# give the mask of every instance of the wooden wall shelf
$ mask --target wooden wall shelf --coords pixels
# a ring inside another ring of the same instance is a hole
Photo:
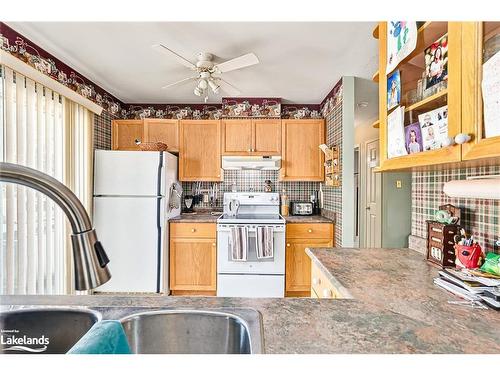
[[[439,92],[428,97],[405,108],[405,112],[408,112],[417,110],[420,112],[427,112],[433,109],[446,105],[447,99],[448,90],[444,89]]]

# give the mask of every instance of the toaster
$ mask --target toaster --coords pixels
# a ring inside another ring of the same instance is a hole
[[[313,203],[309,202],[291,202],[291,215],[302,215],[304,216],[309,215],[313,215]]]

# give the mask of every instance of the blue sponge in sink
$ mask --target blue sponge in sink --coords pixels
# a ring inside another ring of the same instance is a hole
[[[131,352],[122,324],[116,320],[103,320],[95,324],[66,354],[131,354]]]

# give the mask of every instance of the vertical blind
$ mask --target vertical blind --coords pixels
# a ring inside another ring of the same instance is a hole
[[[0,90],[0,114],[2,118],[2,161],[24,165],[37,169],[52,176],[70,187],[89,209],[91,202],[92,138],[92,115],[88,110],[77,104],[66,99],[57,93],[6,67],[0,67],[2,78]],[[17,185],[1,183],[0,241],[1,249],[0,294],[66,294],[71,292],[71,245],[69,241],[69,227],[61,209],[51,200],[37,191]]]

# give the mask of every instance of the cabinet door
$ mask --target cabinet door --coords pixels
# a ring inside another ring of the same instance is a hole
[[[472,135],[472,140],[462,145],[462,160],[469,160],[500,156],[500,134],[486,132],[484,120],[485,118],[483,97],[481,88],[483,65],[492,55],[496,49],[494,46],[499,44],[492,38],[499,38],[500,32],[500,22],[464,22],[462,28],[462,116],[462,132]]]
[[[197,291],[214,292],[208,294],[215,294],[216,288],[216,242],[215,238],[184,238],[172,237],[170,240],[170,288],[174,294],[186,294]]]
[[[179,150],[179,181],[222,181],[221,172],[220,133],[221,124],[219,120],[181,120],[180,125]]]
[[[241,155],[250,154],[252,151],[252,123],[250,119],[236,119],[232,120],[222,120],[222,153],[225,155]]]
[[[324,181],[324,161],[323,152],[319,149],[319,145],[325,143],[325,124],[323,119],[317,120],[282,120],[282,158],[281,180],[288,181]]]
[[[167,144],[169,152],[179,152],[179,133],[178,135],[179,122],[178,120],[164,119],[145,119],[144,122],[144,136],[146,142],[161,142]]]
[[[257,119],[252,121],[253,137],[253,147],[252,145],[253,154],[258,155],[281,155],[281,120],[271,119]]]
[[[286,259],[285,282],[285,294],[288,296],[309,296],[311,291],[311,261],[309,257],[305,252],[306,247],[329,247],[333,246],[333,240],[329,239],[291,239],[287,238],[286,243]]]
[[[139,147],[135,143],[136,140],[145,141],[144,134],[144,129],[143,120],[114,120],[112,123],[112,150],[139,150]]]

